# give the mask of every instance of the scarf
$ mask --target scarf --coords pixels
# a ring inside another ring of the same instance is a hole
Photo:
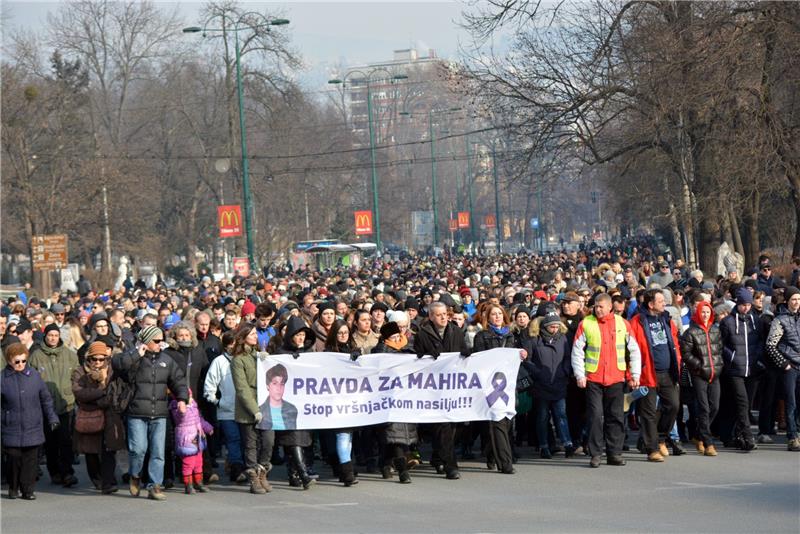
[[[389,339],[385,340],[385,345],[395,350],[399,351],[408,345],[408,340],[405,336],[401,335],[401,340],[396,342]]]
[[[104,387],[107,383],[108,379],[108,375],[109,365],[107,364],[100,369],[96,369],[92,367],[87,363],[83,366],[87,374],[91,379],[99,384]]]
[[[497,327],[493,325],[489,325],[491,331],[496,334],[500,336],[505,336],[509,334],[510,330],[508,326],[498,327]]]

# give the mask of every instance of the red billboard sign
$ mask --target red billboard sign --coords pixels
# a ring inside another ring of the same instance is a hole
[[[247,257],[233,257],[233,269],[235,274],[245,277],[248,277],[250,273],[249,261]]]
[[[455,219],[450,219],[449,222],[449,229],[451,232],[455,232],[458,228],[458,221]]]
[[[458,212],[458,217],[457,221],[459,229],[469,228],[470,224],[470,212]]]
[[[486,215],[485,220],[485,226],[488,228],[494,228],[496,225],[496,217],[493,215]]]
[[[242,236],[242,224],[241,207],[238,205],[223,205],[218,207],[218,220],[219,234],[220,238],[233,237]]]
[[[355,235],[369,235],[373,233],[373,229],[372,212],[367,210],[354,212],[355,226]]]

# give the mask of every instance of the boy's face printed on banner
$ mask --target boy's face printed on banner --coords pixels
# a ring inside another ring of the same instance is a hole
[[[268,387],[269,396],[271,403],[278,404],[282,402],[283,397],[285,390],[285,385],[283,377],[276,376],[269,382]]]

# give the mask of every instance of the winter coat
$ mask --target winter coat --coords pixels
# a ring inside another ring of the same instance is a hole
[[[791,314],[784,306],[779,311],[771,323],[767,337],[765,348],[770,360],[781,371],[789,364],[800,370],[800,313]]]
[[[635,339],[640,349],[642,361],[642,368],[639,385],[651,388],[657,386],[657,379],[654,360],[651,352],[652,340],[647,316],[648,312],[642,309],[629,321],[631,334]],[[681,357],[680,344],[678,337],[678,330],[669,313],[665,311],[660,317],[662,327],[668,332],[667,337],[668,350],[670,354],[670,365],[669,374],[677,384],[680,376]]]
[[[40,445],[45,442],[43,414],[47,416],[47,424],[54,424],[59,422],[59,418],[54,409],[53,401],[47,387],[37,371],[28,365],[25,369],[18,372],[8,365],[3,369],[0,391],[0,408],[2,408],[2,421],[0,425],[0,434],[4,447],[28,447]]]
[[[231,372],[231,366],[232,358],[228,353],[224,353],[216,358],[212,362],[206,375],[204,383],[204,395],[206,400],[210,403],[216,405],[216,414],[218,420],[235,420],[236,393]]]
[[[427,318],[422,324],[419,331],[414,340],[414,350],[418,356],[423,355],[429,355],[437,357],[443,353],[451,352],[466,353],[465,336],[458,326],[452,323],[447,324],[444,331],[443,336],[439,335],[431,321]]]
[[[141,358],[136,348],[132,350],[114,355],[112,359],[112,368],[121,374],[125,380],[133,384],[134,391],[133,397],[125,413],[130,417],[153,418],[166,418],[169,412],[168,405],[168,389],[179,400],[188,401],[188,393],[183,372],[175,361],[165,354],[147,352]]]
[[[216,357],[223,353],[223,349],[220,338],[214,335],[209,332],[205,338],[201,338],[199,333],[197,334],[198,344],[206,354],[206,359],[208,363],[212,362]]]
[[[313,352],[313,347],[316,341],[316,337],[312,330],[306,326],[303,320],[297,317],[292,317],[287,324],[286,330],[283,339],[283,344],[277,352],[279,354],[289,354]],[[297,446],[306,447],[311,445],[311,431],[307,430],[293,430],[289,431],[278,431],[276,434],[276,443],[281,446]],[[291,345],[292,337],[301,330],[306,330],[306,336],[303,347],[295,347]]]
[[[490,329],[488,330],[482,330],[476,334],[473,343],[472,352],[477,352],[489,350],[495,348],[510,348],[517,347],[514,334],[509,330],[509,332],[505,334],[498,334]]]
[[[51,395],[56,413],[60,415],[70,411],[74,408],[75,398],[72,391],[71,373],[80,366],[75,352],[69,348],[60,340],[56,347],[50,347],[45,344],[40,345],[31,354],[28,364],[37,370],[39,374],[46,384]]]
[[[388,444],[411,445],[418,442],[417,423],[398,423],[392,422],[381,425],[380,429],[384,435],[384,442]],[[400,353],[414,355],[414,352],[409,345],[400,350],[397,350],[385,344],[381,353]]]
[[[170,402],[170,411],[174,422],[175,454],[180,457],[193,456],[205,450],[206,446],[205,436],[209,434],[213,433],[213,427],[203,419],[200,413],[197,402],[192,399],[187,405],[185,413],[181,413],[178,407],[178,403],[175,399]]]
[[[325,344],[328,333],[321,324],[317,321],[313,322],[311,327],[315,334],[316,340],[313,348],[314,352],[323,352],[325,349]]]
[[[187,347],[178,346],[173,340],[170,340],[171,344],[170,348],[163,352],[175,361],[185,377],[187,387],[191,390],[193,395],[199,398],[203,390],[203,382],[208,366],[206,354],[201,346]]]
[[[559,400],[565,398],[570,377],[572,376],[572,369],[570,353],[571,349],[567,336],[567,328],[563,323],[558,333],[554,337],[545,331],[537,337],[529,339],[524,347],[530,356],[522,364],[531,377],[533,385],[532,392],[534,398],[545,400]]]
[[[235,393],[234,412],[234,418],[237,423],[246,424],[255,424],[255,415],[258,411],[257,396],[257,351],[249,350],[232,358],[230,365],[230,372]]]
[[[352,335],[352,338],[355,348],[362,349],[363,353],[366,354],[370,353],[375,346],[379,343],[379,336],[371,331],[365,335],[355,330]]]
[[[104,386],[93,379],[82,365],[72,372],[72,388],[79,410],[91,411],[102,410],[104,414],[104,426],[102,431],[94,434],[84,434],[74,431],[73,436],[76,453],[93,454],[100,454],[103,450],[112,451],[127,449],[124,425],[121,414],[114,409],[114,394],[124,388],[124,381],[110,368],[107,382]]]
[[[760,334],[760,330],[755,317],[752,313],[742,314],[735,310],[731,314],[724,318],[720,325],[720,331],[722,336],[724,371],[728,376],[747,377],[763,369],[762,356],[762,340]]]
[[[713,310],[709,327],[704,327],[700,325],[699,311],[702,306],[711,306],[706,302],[700,302],[698,306],[691,325],[682,335],[680,342],[682,358],[684,363],[692,375],[700,378],[710,383],[717,379],[723,368],[722,349],[722,337],[718,326],[713,323]]]

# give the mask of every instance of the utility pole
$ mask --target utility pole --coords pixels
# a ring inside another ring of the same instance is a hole
[[[435,248],[438,244],[438,220],[437,197],[437,184],[436,169],[435,148],[435,144],[432,119],[433,110],[429,110],[428,114],[431,160],[432,184],[432,199],[433,221],[433,244]]]
[[[468,205],[470,213],[470,242],[474,243],[476,239],[475,232],[475,225],[473,207],[473,195],[472,186],[473,178],[471,162],[471,145],[469,140],[469,136],[465,136],[466,146],[467,177],[466,181],[468,194]]]
[[[498,254],[502,252],[501,237],[501,224],[500,211],[499,188],[499,182],[497,169],[496,150],[496,145],[495,141],[492,141],[492,161],[493,175],[495,199],[496,236],[497,245],[496,246]]]

